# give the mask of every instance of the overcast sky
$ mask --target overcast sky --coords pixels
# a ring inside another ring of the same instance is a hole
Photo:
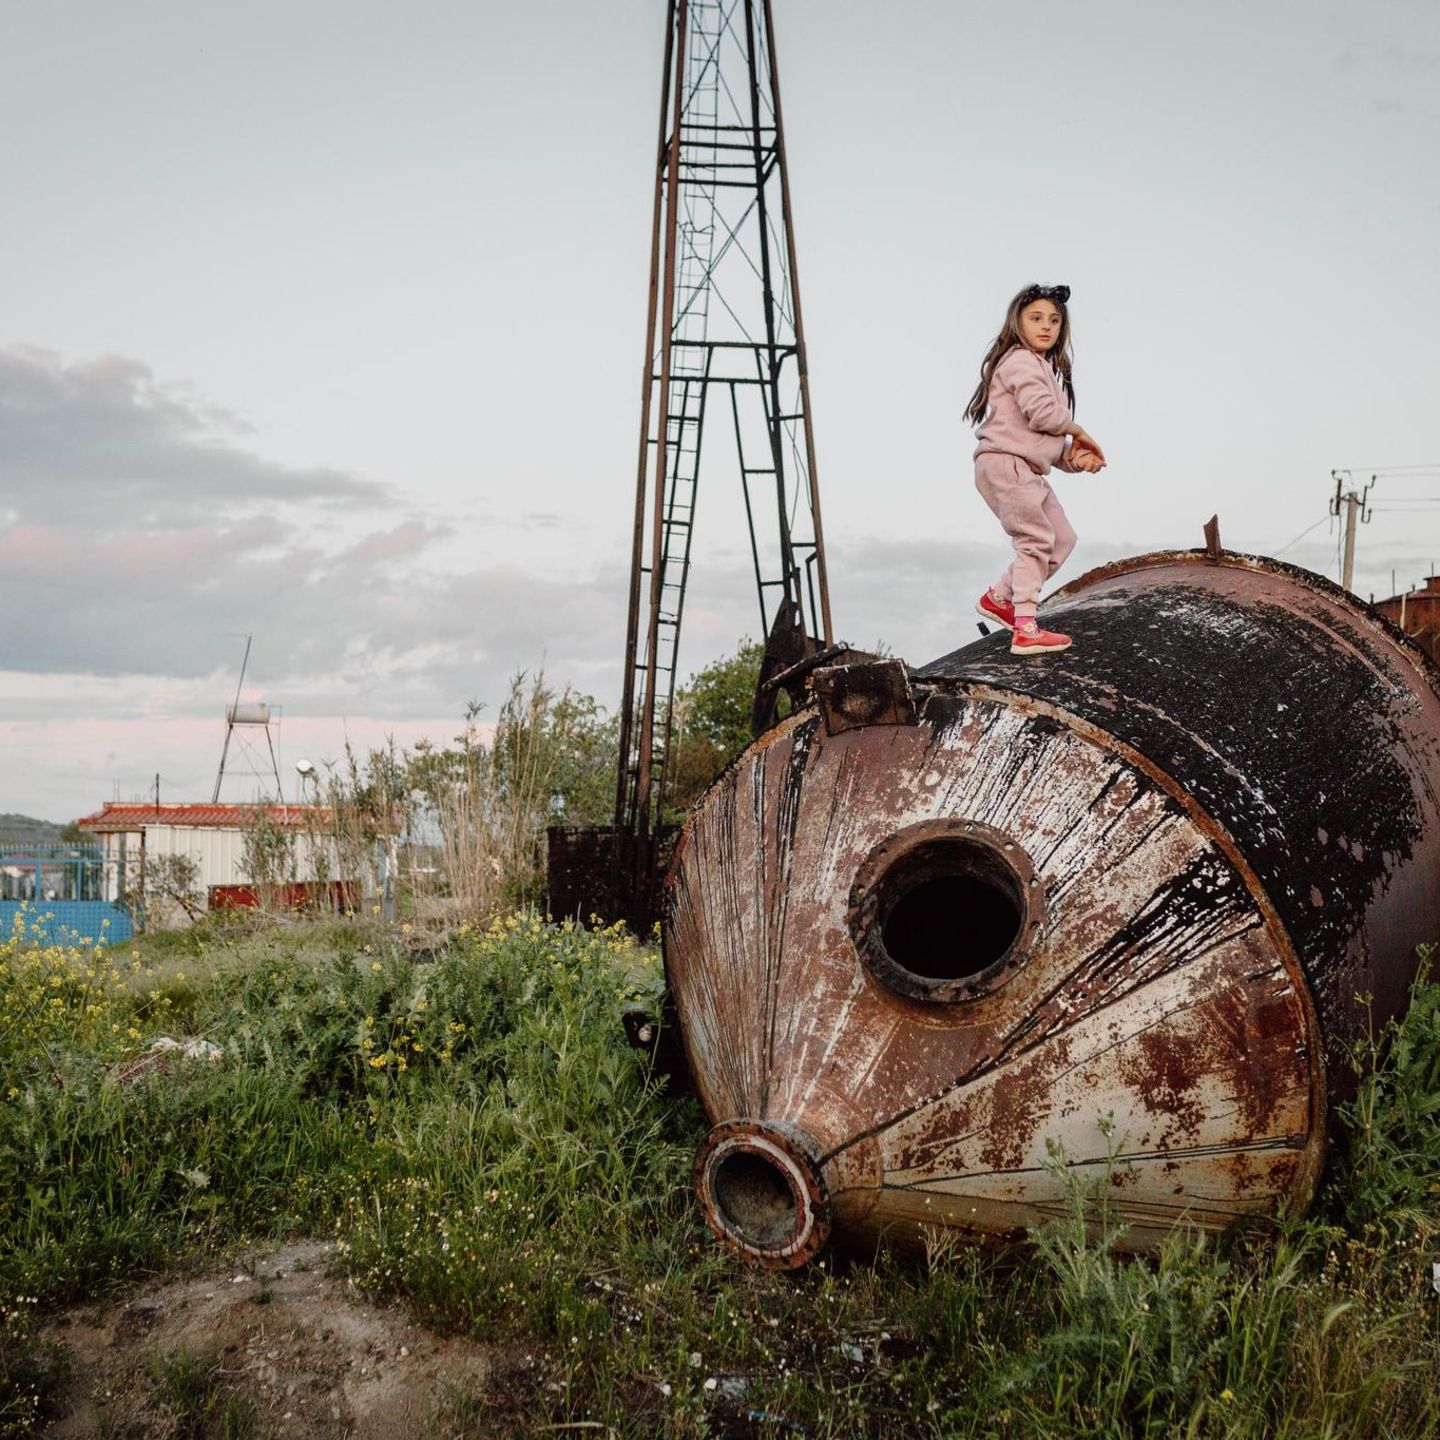
[[[539,666],[612,704],[618,695],[665,0],[421,0],[416,4],[185,0],[0,1],[0,808],[63,821],[162,782],[163,799],[209,796],[246,631],[255,635],[249,695],[284,707],[283,759],[334,757],[344,742],[452,736],[470,698],[496,703],[511,671]],[[963,407],[1010,293],[1031,280],[1071,284],[1079,417],[1111,457],[1101,477],[1058,477],[1082,545],[1065,578],[1115,555],[1199,543],[1202,521],[1218,510],[1227,547],[1275,553],[1297,561],[1335,576],[1331,469],[1440,465],[1435,289],[1440,266],[1440,13],[1434,0],[1208,4],[774,0],[836,629],[921,663],[973,637],[972,596],[1004,563],[1005,539],[974,493]],[[726,469],[706,471],[682,665],[698,666],[759,629]],[[1439,474],[1382,476],[1357,555],[1360,593],[1416,582],[1440,555]]]

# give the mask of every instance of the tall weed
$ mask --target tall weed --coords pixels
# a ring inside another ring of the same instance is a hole
[[[312,854],[336,857],[340,878],[358,880],[365,895],[428,926],[483,922],[501,911],[540,904],[544,896],[546,827],[555,822],[592,823],[607,819],[613,798],[617,725],[592,698],[567,689],[556,691],[539,674],[516,674],[492,724],[482,725],[479,705],[469,707],[462,731],[448,747],[422,742],[409,751],[390,745],[361,757],[350,749],[317,780],[308,825]]]
[[[1346,1141],[1336,1161],[1335,1197],[1343,1203],[1346,1219],[1357,1225],[1373,1225],[1397,1231],[1419,1228],[1432,1232],[1440,1230],[1440,1065],[1440,986],[1430,981],[1432,951],[1425,950],[1407,1013],[1400,1019],[1388,1022],[1379,1033],[1372,1032],[1356,1047],[1352,1062],[1357,1076],[1356,1095],[1339,1110]]]
[[[336,1227],[359,1277],[380,1292],[400,1288],[437,1318],[487,1333],[586,1331],[604,1312],[581,1278],[590,1270],[614,1268],[631,1248],[643,1249],[665,1211],[686,1213],[690,1137],[681,1114],[657,1103],[643,1070],[625,1046],[617,1018],[624,1004],[656,996],[657,978],[637,945],[618,928],[598,934],[513,916],[452,949],[427,978],[423,996],[392,997],[369,1065],[402,1105],[376,1104],[373,1164],[355,1182]],[[418,1124],[416,1072],[433,1063],[437,1042],[448,1048],[449,1093],[460,1102],[427,1119],[423,1157],[402,1141]]]

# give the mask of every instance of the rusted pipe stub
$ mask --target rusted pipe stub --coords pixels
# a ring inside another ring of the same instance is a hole
[[[727,1247],[751,1262],[771,1269],[796,1269],[811,1261],[824,1247],[830,1234],[830,1203],[820,1171],[818,1147],[810,1137],[793,1125],[743,1118],[726,1122],[713,1128],[699,1147],[694,1164],[695,1185],[703,1217],[711,1230]]]

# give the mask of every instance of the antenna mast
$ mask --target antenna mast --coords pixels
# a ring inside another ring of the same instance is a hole
[[[651,869],[666,796],[678,649],[696,509],[702,443],[713,400],[733,433],[766,651],[760,683],[833,643],[771,0],[669,0],[652,225],[652,246],[615,814],[623,865],[637,881]],[[772,722],[777,689],[770,685],[755,706],[757,730]]]

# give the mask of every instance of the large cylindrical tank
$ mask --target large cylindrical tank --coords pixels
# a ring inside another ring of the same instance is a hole
[[[1325,1160],[1328,1110],[1351,1078],[1349,1048],[1368,1023],[1399,1013],[1415,973],[1417,947],[1440,937],[1440,701],[1431,663],[1380,617],[1320,577],[1269,560],[1200,552],[1151,555],[1091,572],[1055,595],[1042,613],[1076,642],[1062,655],[1011,657],[1006,634],[992,635],[913,672],[894,661],[816,672],[817,700],[756,741],[690,814],[669,878],[665,920],[666,972],[693,1076],[713,1128],[696,1158],[696,1182],[706,1221],[730,1246],[761,1265],[796,1267],[834,1235],[855,1242],[916,1239],[927,1225],[1014,1235],[1064,1206],[1064,1166],[1107,1182],[1134,1249],[1152,1248],[1180,1218],[1210,1229],[1308,1204]]]
[[[238,702],[226,706],[226,721],[232,725],[253,725],[268,726],[271,718],[271,707],[263,702]]]

